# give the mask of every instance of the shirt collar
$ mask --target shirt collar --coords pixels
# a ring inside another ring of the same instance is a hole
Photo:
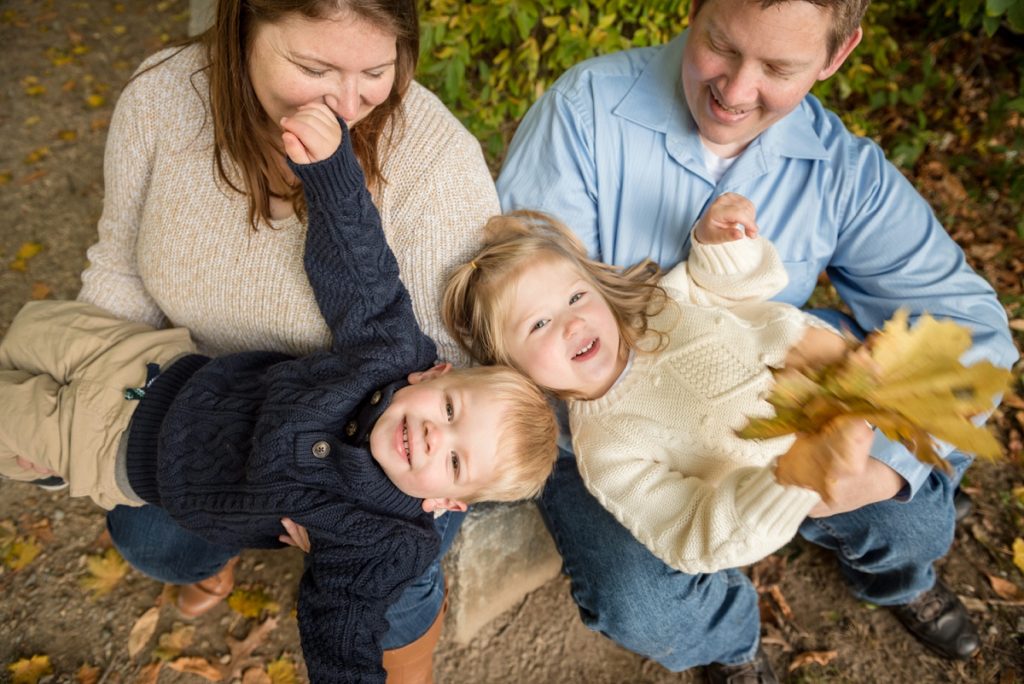
[[[700,159],[703,153],[696,125],[686,103],[680,76],[682,58],[688,31],[684,31],[661,49],[657,50],[628,91],[614,108],[613,113],[636,124],[665,134],[667,145],[694,159]],[[748,149],[759,148],[759,156],[816,159],[828,158],[827,152],[807,113],[806,107],[802,103],[791,113],[773,125],[752,142]]]
[[[368,443],[371,431],[377,421],[390,404],[396,392],[410,383],[404,377],[389,384],[372,391],[363,399],[353,412],[350,419],[346,424],[344,442],[355,445],[364,445]]]

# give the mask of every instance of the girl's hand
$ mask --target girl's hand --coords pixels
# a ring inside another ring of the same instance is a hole
[[[286,517],[280,520],[287,533],[283,534],[278,537],[279,541],[291,546],[298,548],[306,553],[310,553],[311,547],[307,529]]]
[[[309,164],[325,160],[335,153],[343,139],[340,125],[334,112],[324,103],[312,103],[301,106],[294,116],[281,118],[280,125],[283,130],[282,138],[286,154],[294,164]]]
[[[694,238],[701,244],[717,244],[741,239],[745,236],[752,238],[757,237],[756,211],[752,202],[743,196],[733,193],[724,193],[715,200],[698,222],[694,230]]]

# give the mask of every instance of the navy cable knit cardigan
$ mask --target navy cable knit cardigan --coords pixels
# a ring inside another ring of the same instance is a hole
[[[366,439],[369,426],[362,426],[354,440],[344,429],[370,393],[436,361],[436,346],[419,328],[404,286],[343,124],[343,144],[331,158],[314,164],[291,166],[303,184],[309,215],[304,264],[321,311],[333,334],[331,350],[301,358],[266,352],[239,353],[212,359],[196,354],[179,359],[158,376],[135,411],[129,434],[127,464],[130,485],[140,497],[167,510],[179,524],[212,542],[235,548],[279,548],[280,518],[287,515],[308,529],[312,545],[300,586],[298,617],[302,648],[312,682],[384,682],[380,638],[387,628],[385,610],[411,581],[423,573],[440,552],[431,515],[422,512],[421,501],[397,490],[372,458]],[[378,405],[374,421],[391,397]]]

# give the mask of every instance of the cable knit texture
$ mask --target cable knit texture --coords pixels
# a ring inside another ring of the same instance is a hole
[[[213,134],[202,48],[193,45],[132,81],[122,92],[111,122],[104,161],[105,195],[98,242],[90,248],[80,298],[126,319],[161,326],[168,322],[189,329],[201,352],[215,355],[258,348],[300,355],[327,348],[331,334],[319,311],[302,265],[305,226],[292,216],[252,233],[247,222],[247,199],[218,180],[213,160]],[[439,343],[439,357],[462,365],[467,361],[444,330],[437,303],[450,267],[472,257],[479,245],[480,229],[487,218],[500,212],[493,182],[477,142],[433,94],[413,82],[401,107],[404,126],[380,154],[387,183],[376,198],[386,238],[395,254],[422,330]],[[142,69],[174,54],[169,49],[146,60]]]
[[[440,551],[431,516],[423,512],[420,500],[399,492],[375,462],[366,443],[354,444],[346,437],[345,426],[364,398],[376,389],[431,365],[437,356],[433,342],[419,330],[406,289],[399,280],[398,265],[383,236],[377,214],[346,133],[340,151],[326,161],[292,168],[302,181],[309,203],[310,227],[306,238],[305,267],[324,318],[331,325],[332,349],[296,359],[278,352],[245,352],[209,359],[198,355],[183,357],[156,379],[133,416],[127,458],[130,484],[139,496],[166,509],[179,524],[216,543],[236,547],[279,547],[280,518],[287,515],[308,529],[312,546],[300,587],[298,618],[304,657],[313,682],[384,682],[380,638],[387,628],[384,612],[407,584],[423,573]]]
[[[733,433],[751,416],[771,416],[773,409],[763,398],[773,383],[770,368],[782,366],[788,349],[799,340],[807,325],[820,325],[791,305],[762,301],[786,287],[786,273],[771,243],[760,238],[713,245],[694,244],[689,259],[667,273],[661,284],[676,302],[651,321],[651,327],[669,335],[668,347],[655,353],[638,352],[626,373],[610,391],[597,400],[569,402],[570,424],[580,472],[589,490],[634,536],[667,564],[691,575],[752,564],[788,542],[819,497],[814,491],[776,483],[773,472],[774,460],[792,444],[792,436],[760,441],[741,440]]]

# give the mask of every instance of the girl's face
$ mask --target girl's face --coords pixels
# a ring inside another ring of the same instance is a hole
[[[248,59],[249,75],[257,98],[272,122],[278,125],[282,117],[293,115],[301,105],[323,101],[350,127],[367,116],[390,96],[396,75],[397,45],[395,36],[351,14],[344,13],[330,19],[309,19],[300,15],[290,15],[277,22],[260,24],[255,29]]]
[[[512,285],[512,305],[503,326],[508,351],[513,361],[539,385],[557,391],[567,391],[591,399],[602,396],[614,383],[624,368],[627,356],[621,341],[618,325],[606,300],[565,258],[543,258],[523,269]]]

